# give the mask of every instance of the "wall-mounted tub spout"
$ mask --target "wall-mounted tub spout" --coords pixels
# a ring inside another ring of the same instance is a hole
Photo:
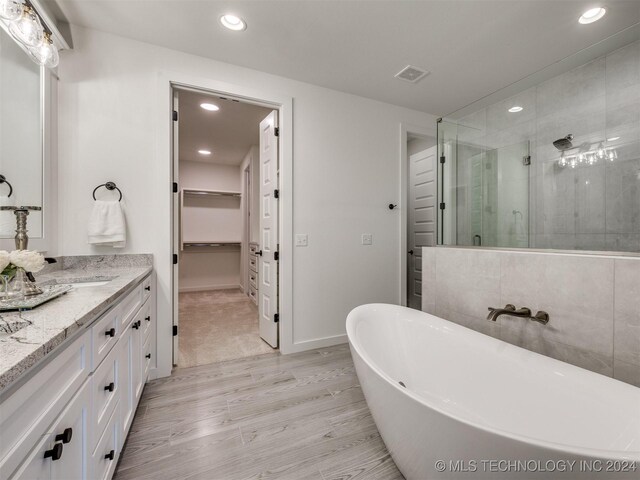
[[[508,304],[503,308],[498,308],[488,307],[489,313],[486,320],[496,321],[499,316],[506,315],[527,318],[545,325],[549,322],[549,317],[548,312],[538,311],[534,316],[528,307],[524,307],[517,309],[513,304]]]

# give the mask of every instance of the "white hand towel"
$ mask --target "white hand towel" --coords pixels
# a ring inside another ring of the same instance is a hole
[[[15,215],[13,211],[0,211],[0,236],[5,238],[14,236],[16,232],[16,219]],[[12,197],[2,196],[0,198],[0,206],[15,206],[15,196]]]
[[[114,248],[124,248],[126,241],[126,225],[124,213],[121,202],[117,201],[108,201],[96,200],[89,219],[88,230],[88,240],[89,244],[105,246],[110,246]]]

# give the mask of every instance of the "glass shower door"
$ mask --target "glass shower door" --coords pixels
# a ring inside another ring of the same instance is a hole
[[[461,167],[468,170],[469,181],[467,186],[468,206],[468,223],[464,229],[459,229],[458,245],[465,245],[522,248],[529,246],[529,172],[530,166],[529,141],[494,149],[470,149],[471,153]]]

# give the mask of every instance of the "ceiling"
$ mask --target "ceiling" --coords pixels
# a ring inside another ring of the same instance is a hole
[[[240,165],[245,156],[253,145],[259,145],[259,123],[270,113],[272,109],[198,93],[185,91],[180,91],[178,100],[179,108],[179,155],[180,161],[195,161],[218,164],[233,165]],[[208,111],[200,107],[200,103],[211,103],[219,107],[219,111]],[[212,155],[202,155],[197,152],[201,149],[212,151]]]
[[[438,115],[446,115],[639,22],[640,18],[640,0],[594,0],[430,1],[380,0],[376,1],[316,0],[281,1],[101,0],[56,0],[62,15],[71,23],[96,29],[198,55]],[[394,78],[394,74],[409,64],[429,70],[430,74],[417,84],[410,84]],[[217,21],[219,15],[230,12],[242,16],[249,26],[243,33],[224,30]],[[580,14],[594,5],[606,6],[609,13],[601,20],[591,25],[581,25],[576,21]]]

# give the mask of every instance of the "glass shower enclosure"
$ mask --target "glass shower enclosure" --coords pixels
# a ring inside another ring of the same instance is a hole
[[[529,246],[529,230],[530,146],[528,140],[506,146],[494,147],[475,128],[450,121],[440,120],[438,124],[438,189],[439,216],[438,244],[447,245],[524,248]]]

